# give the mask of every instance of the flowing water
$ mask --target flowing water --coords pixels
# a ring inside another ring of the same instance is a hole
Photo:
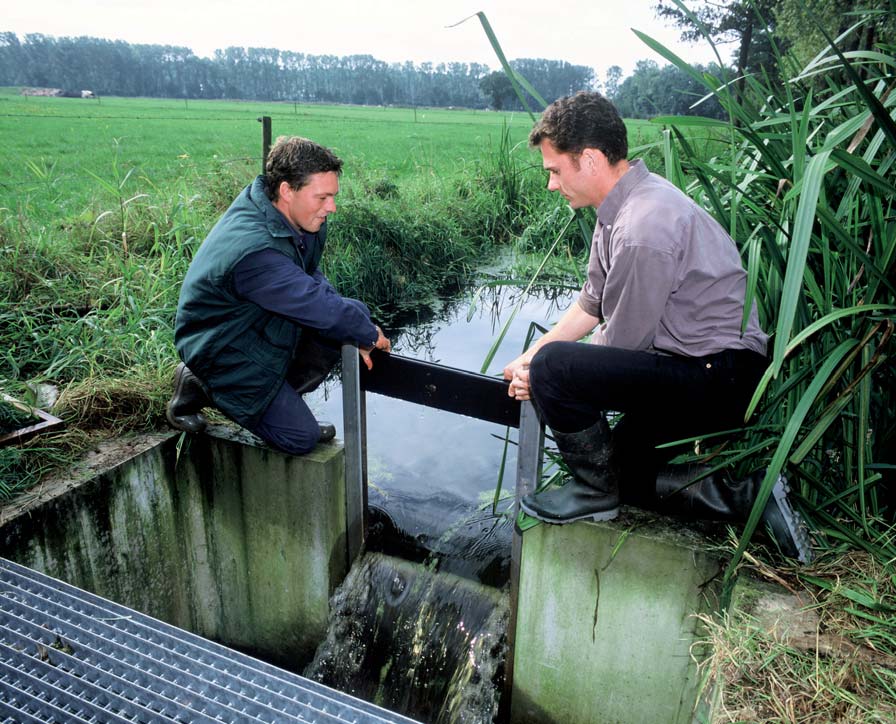
[[[367,553],[358,561],[331,601],[331,626],[306,675],[339,690],[427,722],[454,724],[458,722],[490,722],[497,714],[506,643],[504,633],[509,615],[507,601],[501,591],[450,573],[434,573],[430,568],[378,553]]]
[[[514,488],[515,446],[505,444],[505,427],[372,394],[367,395],[367,429],[370,527],[366,553],[358,560],[332,599],[329,634],[305,674],[318,681],[428,723],[485,723],[493,721],[498,709],[506,645],[511,524],[506,514]],[[397,354],[479,372],[493,342],[519,299],[519,292],[506,287],[479,300],[472,310],[468,298],[440,305],[400,330],[387,330]],[[546,328],[569,306],[569,295],[531,295],[524,301],[487,373],[499,376],[504,364],[521,352],[532,321]],[[341,393],[338,383],[330,383],[308,400],[318,417],[341,422]],[[493,510],[492,504],[505,455],[504,500]]]

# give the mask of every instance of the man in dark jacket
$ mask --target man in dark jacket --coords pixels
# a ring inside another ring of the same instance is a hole
[[[206,423],[200,409],[211,405],[276,448],[292,454],[307,454],[319,441],[333,438],[334,427],[317,422],[301,395],[319,385],[339,358],[342,341],[357,343],[366,366],[371,367],[370,353],[374,348],[389,351],[390,344],[362,302],[340,296],[318,268],[326,239],[326,217],[335,211],[342,161],[329,150],[309,140],[297,137],[280,137],[270,152],[264,173],[242,191],[205,239],[188,269],[180,294],[175,327],[175,345],[183,363],[177,368],[174,395],[168,404],[167,418],[174,427],[192,432],[202,431]]]

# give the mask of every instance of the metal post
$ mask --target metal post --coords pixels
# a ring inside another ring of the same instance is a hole
[[[272,134],[271,129],[271,117],[267,116],[263,116],[256,119],[262,123],[263,136],[262,141],[262,157],[261,172],[265,173],[266,162],[270,151]]]
[[[512,694],[514,670],[515,636],[517,622],[522,544],[522,536],[516,524],[519,513],[519,502],[521,497],[535,491],[542,475],[544,428],[537,416],[532,402],[523,402],[520,410],[516,489],[513,513],[514,526],[512,544],[510,574],[510,616],[507,630],[508,652],[505,665],[505,677],[502,707],[506,708],[510,706]],[[509,718],[509,709],[506,709],[506,718]]]
[[[345,486],[348,563],[350,567],[360,553],[366,533],[366,416],[364,392],[360,389],[360,358],[357,345],[343,344],[342,350],[343,420],[345,460]]]
[[[520,415],[515,512],[518,512],[519,500],[521,496],[534,492],[540,480],[542,471],[542,457],[544,441],[544,428],[537,416],[533,404],[527,401],[521,404]]]

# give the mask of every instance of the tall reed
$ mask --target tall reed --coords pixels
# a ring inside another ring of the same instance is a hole
[[[637,33],[647,45],[702,82],[730,114],[728,123],[682,117],[653,119],[667,127],[666,173],[720,220],[740,244],[749,269],[748,301],[756,300],[763,326],[772,332],[772,361],[754,396],[741,440],[719,454],[744,468],[766,468],[762,489],[725,576],[730,578],[759,521],[761,511],[779,472],[786,472],[803,498],[821,549],[863,548],[885,562],[896,556],[892,538],[896,497],[892,494],[896,408],[892,355],[896,299],[893,268],[896,257],[896,124],[893,119],[894,96],[891,92],[896,64],[892,48],[843,54],[837,46],[870,20],[861,18],[783,86],[771,86],[758,77],[746,77],[746,94],[735,96],[730,79],[701,74],[650,37]],[[695,154],[683,130],[696,123],[716,129],[729,142],[717,156],[706,160]]]

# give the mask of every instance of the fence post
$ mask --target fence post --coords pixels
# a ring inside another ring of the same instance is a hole
[[[267,116],[263,116],[256,119],[262,123],[262,154],[261,173],[265,174],[266,162],[270,151],[272,134],[271,129],[271,117]]]

